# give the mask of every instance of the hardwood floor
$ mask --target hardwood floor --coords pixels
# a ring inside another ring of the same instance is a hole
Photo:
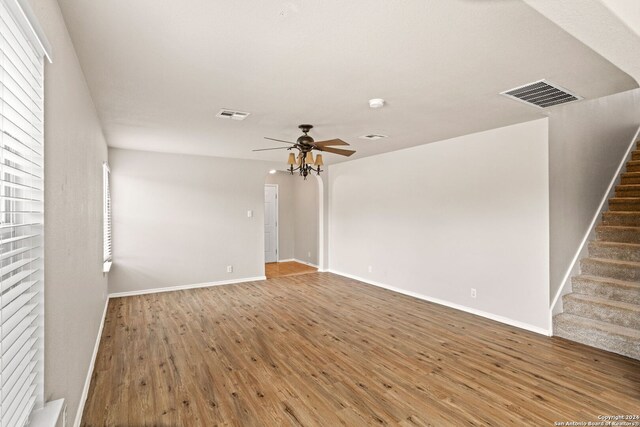
[[[270,263],[265,264],[265,275],[268,279],[271,278],[281,277],[304,274],[316,272],[317,270],[316,268],[297,262],[293,261],[284,262]]]
[[[389,425],[410,426],[433,425],[521,425],[552,426],[554,421],[598,421],[597,416],[640,413],[640,362],[558,338],[549,338],[328,273],[314,273],[265,281],[112,299],[110,303],[82,422],[83,426],[340,426]]]

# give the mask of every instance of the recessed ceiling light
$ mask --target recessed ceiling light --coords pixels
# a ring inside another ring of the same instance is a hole
[[[376,109],[381,108],[383,107],[385,103],[384,99],[379,98],[369,99],[369,104],[370,108]]]
[[[375,140],[376,140],[389,137],[387,135],[377,134],[366,134],[368,135],[363,135],[359,137],[360,139]]]
[[[276,174],[277,171],[274,169],[273,169],[269,171],[269,174]]]
[[[221,109],[216,115],[216,117],[221,118],[231,119],[240,121],[245,119],[246,118],[251,114],[247,112],[245,112],[227,109]]]

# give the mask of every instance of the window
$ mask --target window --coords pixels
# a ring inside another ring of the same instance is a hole
[[[23,30],[27,15],[16,0],[0,0],[0,298],[0,401],[0,427],[24,426],[33,408],[43,403],[43,290],[43,180],[44,176],[43,99],[43,77],[44,55],[34,48],[33,40]]]
[[[104,260],[103,268],[103,272],[108,272],[110,269],[112,261],[112,251],[111,208],[110,179],[110,170],[109,165],[105,162],[103,165],[103,262]]]

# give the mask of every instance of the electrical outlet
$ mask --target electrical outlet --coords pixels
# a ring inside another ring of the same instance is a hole
[[[228,265],[226,269],[227,271],[227,273],[232,273],[233,271],[233,267],[232,265]]]
[[[253,212],[252,210],[248,210],[247,213],[247,217],[249,218],[253,217]]]
[[[372,271],[372,267],[370,264],[368,267],[368,272],[371,273]]]
[[[309,250],[308,254],[308,258],[312,257],[311,256],[311,252]]]
[[[471,292],[470,294],[472,298],[476,298],[477,294],[476,290],[475,288],[471,288]]]

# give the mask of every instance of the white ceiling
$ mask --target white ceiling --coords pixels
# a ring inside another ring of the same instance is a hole
[[[497,95],[503,91],[544,77],[589,99],[637,87],[635,81],[520,0],[351,0],[236,1],[204,0],[175,1],[161,0],[58,0],[82,65],[110,146],[144,150],[285,161],[286,151],[252,153],[250,149],[280,146],[261,138],[265,136],[293,140],[300,134],[296,125],[309,122],[317,127],[310,133],[317,140],[339,137],[350,143],[357,152],[353,158],[385,152],[542,117],[545,112]],[[245,121],[222,120],[214,116],[223,107],[252,113]],[[389,104],[381,110],[369,110],[367,100],[376,97],[383,97]],[[369,141],[356,138],[369,132],[390,135],[388,139]],[[326,164],[342,160],[339,156],[328,155]]]

